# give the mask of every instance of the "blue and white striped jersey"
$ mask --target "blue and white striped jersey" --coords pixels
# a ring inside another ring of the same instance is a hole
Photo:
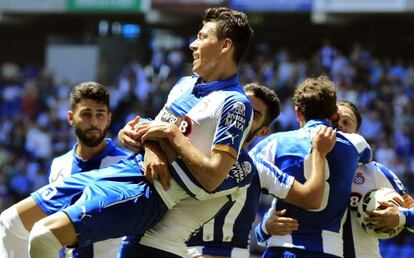
[[[116,163],[120,160],[127,157],[129,155],[121,149],[115,146],[111,139],[106,138],[107,146],[102,152],[88,160],[83,160],[76,155],[77,144],[69,151],[63,155],[53,159],[49,172],[49,183],[52,183],[61,180],[65,177],[75,174],[83,172],[106,167],[107,165]],[[72,258],[89,258],[93,257],[98,258],[107,258],[116,256],[122,238],[110,239],[98,242],[91,246],[78,249],[65,248],[60,254],[60,257]]]
[[[52,183],[62,179],[70,175],[78,173],[106,167],[107,165],[116,163],[120,160],[128,156],[126,152],[119,148],[115,146],[111,139],[105,138],[107,145],[105,149],[102,152],[88,160],[83,160],[76,155],[77,144],[69,151],[61,156],[54,158],[51,164],[49,171],[49,183]]]
[[[219,150],[229,153],[237,160],[241,147],[250,129],[253,114],[250,102],[245,95],[236,75],[226,80],[207,83],[201,83],[201,77],[194,75],[180,79],[170,92],[167,102],[155,120],[164,122],[175,123],[192,144],[208,155],[213,150]],[[199,200],[209,199],[228,194],[240,187],[250,183],[251,178],[244,174],[242,169],[232,169],[225,182],[215,191],[211,193],[205,190],[195,179],[179,156],[171,165],[172,180],[170,189],[166,192],[157,180],[154,185],[167,206],[171,208],[187,194]],[[242,166],[245,164],[236,162],[235,166]]]
[[[359,224],[357,218],[357,210],[358,204],[366,193],[371,190],[384,187],[393,189],[402,196],[406,196],[407,192],[404,186],[396,175],[390,170],[378,162],[372,162],[359,165],[352,184],[352,192],[350,196],[348,217],[344,225],[344,258],[370,258],[381,257],[378,239],[366,233]]]
[[[235,200],[231,206],[227,207],[202,227],[202,229],[193,236],[187,243],[188,247],[198,249],[198,254],[202,254],[217,255],[229,257],[248,257],[249,234],[255,217],[261,191],[279,198],[284,199],[288,193],[293,182],[294,178],[284,173],[275,166],[258,155],[256,156],[251,156],[256,168],[253,179],[246,193],[245,193]],[[239,248],[244,250],[236,250]]]
[[[351,191],[351,184],[359,161],[368,162],[371,158],[371,150],[362,136],[355,134],[347,134],[337,131],[337,138],[335,146],[327,156],[328,167],[325,173],[326,185],[321,208],[316,210],[306,210],[287,203],[282,200],[275,199],[271,209],[279,210],[286,209],[289,216],[298,220],[300,225],[298,230],[289,235],[283,236],[268,236],[263,229],[263,222],[255,229],[259,241],[266,242],[267,246],[281,246],[285,248],[297,248],[318,253],[324,253],[343,257],[342,226],[345,217]],[[251,151],[252,155],[263,155],[265,159],[274,164],[284,172],[294,177],[299,182],[304,183],[310,172],[310,154],[312,146],[311,140],[316,127],[322,124],[330,126],[325,120],[312,120],[307,122],[303,128],[297,130],[273,134],[261,142]]]

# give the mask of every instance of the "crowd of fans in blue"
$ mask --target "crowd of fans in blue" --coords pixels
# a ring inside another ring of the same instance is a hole
[[[374,149],[375,159],[393,170],[412,194],[414,191],[414,63],[400,58],[390,58],[377,56],[366,48],[356,43],[349,49],[338,49],[327,40],[318,50],[306,56],[296,57],[290,49],[281,48],[274,51],[266,43],[258,44],[254,50],[254,55],[241,65],[238,75],[242,83],[259,82],[275,90],[280,97],[282,108],[281,114],[272,125],[272,131],[296,129],[298,125],[295,117],[291,98],[296,85],[307,77],[326,74],[336,83],[338,90],[338,97],[350,100],[357,104],[363,116],[363,121],[360,132],[369,142]],[[48,167],[53,157],[61,155],[74,145],[74,135],[66,120],[69,92],[76,82],[66,81],[56,82],[51,72],[34,65],[21,66],[11,63],[2,63],[1,67],[0,82],[0,211],[26,196],[47,182]],[[108,137],[115,137],[119,129],[136,114],[152,118],[163,104],[171,87],[180,76],[191,73],[190,57],[183,48],[166,51],[158,50],[153,53],[151,61],[145,64],[136,60],[128,63],[125,68],[113,82],[99,81],[110,88],[111,98],[112,122]],[[414,243],[413,237],[405,232],[396,237],[383,243],[383,257],[390,257],[397,252],[401,258],[414,254],[414,249],[409,247]]]

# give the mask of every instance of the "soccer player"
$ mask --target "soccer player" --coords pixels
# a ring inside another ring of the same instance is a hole
[[[275,199],[270,211],[286,209],[290,217],[297,219],[300,223],[299,229],[286,236],[270,236],[267,232],[263,222],[255,229],[259,241],[266,242],[266,249],[262,257],[294,257],[298,258],[343,257],[342,233],[341,229],[342,221],[345,217],[351,191],[352,180],[359,160],[367,162],[371,159],[371,151],[365,140],[357,134],[348,134],[337,132],[335,146],[327,156],[328,170],[325,174],[325,190],[321,207],[317,209],[303,209],[287,203],[283,200]],[[310,137],[316,126],[321,124],[331,126],[331,121],[337,117],[336,94],[335,84],[325,77],[306,79],[295,91],[293,98],[297,117],[301,129],[273,134],[262,141],[251,151],[251,155],[262,155],[265,159],[279,167],[284,172],[295,177],[299,182],[303,182],[308,176],[307,165],[311,148]]]
[[[236,169],[231,169],[237,158],[251,124],[252,114],[251,106],[237,78],[237,65],[246,53],[253,32],[245,14],[222,7],[206,9],[203,18],[203,26],[196,39],[190,46],[194,56],[193,69],[195,75],[182,78],[171,90],[166,104],[154,122],[138,125],[137,137],[145,146],[145,156],[138,154],[106,168],[85,173],[76,174],[66,178],[60,183],[49,185],[32,194],[39,196],[48,195],[51,199],[66,189],[71,188],[74,181],[86,185],[81,195],[73,205],[58,208],[62,211],[53,214],[33,224],[36,220],[22,221],[28,229],[33,225],[29,237],[29,250],[31,257],[54,258],[58,249],[65,245],[82,247],[101,240],[127,235],[140,235],[157,223],[164,214],[182,200],[193,197],[199,200],[221,197],[232,193],[250,183],[252,175]],[[170,164],[172,176],[169,187],[163,187],[156,179],[152,185],[144,174],[144,169],[152,176],[159,171],[151,171],[150,160],[159,159]],[[151,138],[163,132],[169,135],[163,141],[152,142]],[[164,157],[160,147],[169,144],[179,156],[168,155],[167,147],[163,148]],[[13,220],[19,220],[26,215],[20,213]],[[30,205],[38,205],[33,199]],[[57,202],[52,201],[47,204],[52,205]],[[43,198],[44,204],[48,201]],[[29,208],[28,213],[34,210]]]
[[[308,207],[319,207],[324,190],[324,171],[325,157],[335,143],[335,134],[332,128],[324,127],[315,134],[312,166],[312,172],[304,186],[269,163],[252,157],[254,163],[251,168],[244,163],[239,169],[248,167],[254,171],[253,185],[240,191],[236,194],[232,194],[230,204],[227,197],[213,199],[203,201],[185,200],[169,211],[157,225],[145,233],[141,239],[129,237],[123,241],[120,257],[147,257],[151,256],[167,258],[187,256],[187,249],[185,243],[192,233],[219,212],[211,222],[212,225],[204,230],[208,232],[206,237],[215,236],[205,249],[217,255],[229,256],[230,252],[233,257],[248,257],[247,240],[255,212],[256,204],[251,203],[258,200],[261,186],[271,194],[284,198],[296,204]],[[256,136],[265,136],[269,130],[267,126],[279,114],[279,102],[276,94],[267,88],[256,84],[248,84],[244,88],[251,102],[254,112],[253,123],[247,140],[243,147],[248,145]],[[233,236],[233,241],[222,242],[220,237],[224,234],[228,236]],[[236,221],[238,230],[233,234],[233,225]],[[194,247],[191,253],[195,254],[199,250]],[[238,243],[244,248],[236,248]],[[295,224],[294,220],[290,220],[291,224]],[[208,231],[216,231],[217,235]],[[196,238],[192,243],[198,243]],[[260,176],[257,176],[256,167]],[[244,204],[247,198],[248,204]],[[242,208],[243,212],[238,216]],[[245,155],[244,151],[240,155]]]
[[[374,161],[369,163],[359,165],[352,184],[352,192],[350,196],[348,215],[344,225],[344,258],[380,258],[379,242],[377,238],[368,234],[358,223],[357,214],[357,208],[359,203],[367,192],[373,189],[384,187],[393,189],[403,197],[409,207],[400,209],[393,204],[384,201],[381,205],[387,208],[372,212],[373,218],[366,219],[373,223],[372,227],[381,232],[387,232],[398,226],[406,226],[409,231],[414,232],[414,204],[410,196],[399,179],[390,169],[379,163]],[[356,133],[362,122],[362,118],[357,108],[351,101],[339,100],[338,105],[340,113],[340,118],[338,124],[338,128],[347,133]]]
[[[65,154],[53,160],[49,172],[49,182],[52,183],[61,180],[69,175],[104,167],[109,164],[114,163],[127,156],[125,152],[114,145],[111,139],[105,137],[107,131],[111,121],[111,113],[109,110],[109,100],[110,96],[108,90],[101,84],[94,82],[84,82],[75,86],[72,90],[70,96],[70,109],[67,114],[68,123],[73,127],[75,132],[77,141],[74,147]],[[21,239],[6,231],[7,226],[2,223],[11,223],[7,220],[13,217],[22,207],[24,205],[14,205],[2,213],[1,217],[0,232],[1,237],[0,248],[0,257],[5,258],[28,257],[27,248],[27,242],[29,233],[21,224]],[[114,257],[118,250],[120,239],[113,239],[96,243],[94,246],[90,245],[73,251],[69,249],[64,250],[67,256],[76,257]],[[46,217],[51,211],[38,206],[36,212],[42,217]]]

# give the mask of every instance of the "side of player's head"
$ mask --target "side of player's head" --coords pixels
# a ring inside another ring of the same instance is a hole
[[[248,20],[247,15],[242,12],[237,11],[224,7],[213,7],[205,10],[203,14],[203,24],[211,21],[216,22],[217,26],[217,30],[216,32],[218,40],[222,40],[228,38],[232,40],[235,49],[233,57],[235,63],[237,64],[241,62],[247,53],[248,49],[250,45],[253,34],[253,30]]]
[[[249,83],[244,86],[244,89],[246,93],[252,92],[253,96],[254,96],[261,100],[266,106],[265,118],[262,126],[269,126],[273,120],[277,118],[280,113],[280,101],[275,91],[272,90],[265,86],[261,85],[257,83]]]
[[[110,96],[109,92],[106,87],[99,83],[91,81],[87,82],[83,82],[75,85],[70,94],[70,107],[72,111],[75,110],[78,103],[85,99],[90,99],[105,105],[109,109]]]
[[[321,76],[317,78],[309,78],[302,82],[294,92],[293,100],[296,110],[301,113],[306,121],[313,119],[332,119],[335,114],[337,114],[337,108],[336,101],[337,101],[335,84],[325,76]]]
[[[362,117],[356,105],[352,102],[348,100],[342,99],[341,99],[337,101],[337,105],[339,110],[339,119],[337,127],[343,131],[346,132],[350,133],[354,133],[358,131],[362,123]]]

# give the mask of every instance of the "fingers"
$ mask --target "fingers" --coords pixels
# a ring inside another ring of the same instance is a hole
[[[130,127],[131,125],[131,128],[133,128],[138,124],[140,120],[140,116],[136,116],[135,118],[127,123]]]
[[[286,214],[287,210],[285,209],[281,210],[278,210],[274,211],[273,215],[274,214],[278,216],[282,216]]]
[[[171,174],[168,168],[169,167],[163,167],[158,170],[158,177],[161,184],[166,191],[168,190],[170,186]]]

